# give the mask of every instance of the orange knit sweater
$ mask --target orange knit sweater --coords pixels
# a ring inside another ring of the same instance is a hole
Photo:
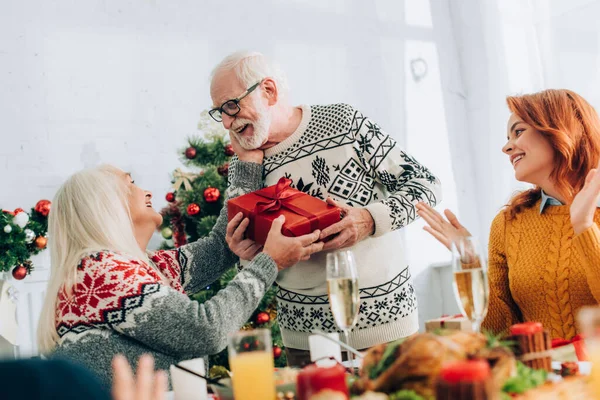
[[[489,243],[489,267],[490,302],[487,316],[482,327],[497,333],[506,330],[510,325],[525,321],[539,321],[549,330],[552,338],[570,339],[578,333],[576,321],[577,312],[582,306],[597,305],[600,300],[600,209],[595,212],[595,225],[575,237],[570,221],[569,206],[549,206],[539,215],[540,200],[536,205],[518,214],[514,220],[508,220],[505,211],[499,212],[492,224]]]

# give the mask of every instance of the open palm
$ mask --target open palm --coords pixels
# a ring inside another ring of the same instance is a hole
[[[571,222],[576,235],[589,228],[593,223],[598,201],[600,198],[600,168],[590,170],[586,178],[584,186],[577,194],[574,198],[570,208],[570,212]]]
[[[460,224],[456,216],[449,210],[445,210],[444,213],[447,219],[446,219],[430,206],[424,203],[418,203],[416,207],[418,215],[423,218],[428,225],[424,226],[424,230],[429,233],[450,250],[452,243],[458,242],[458,239],[471,236],[470,232]]]

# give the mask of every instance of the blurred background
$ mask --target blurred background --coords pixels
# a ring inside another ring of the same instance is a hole
[[[0,209],[30,208],[41,198],[51,199],[59,185],[76,170],[106,162],[131,172],[138,185],[153,192],[155,209],[164,207],[173,169],[180,167],[179,155],[189,136],[196,135],[200,112],[210,107],[209,74],[214,65],[231,52],[242,49],[259,51],[278,61],[287,74],[294,104],[326,104],[340,102],[352,104],[381,125],[411,154],[435,173],[443,183],[444,200],[438,209],[450,208],[482,243],[486,244],[491,220],[515,190],[523,187],[515,181],[510,163],[500,150],[505,141],[508,115],[504,97],[549,88],[571,88],[600,109],[600,0],[270,0],[213,2],[185,0],[44,0],[0,0]],[[449,252],[423,231],[420,220],[404,230],[405,246],[417,285],[422,320],[454,311],[454,300],[447,284]],[[22,354],[36,354],[33,332],[49,266],[47,250],[35,259],[36,275],[17,284],[22,294],[19,321]],[[161,242],[159,234],[151,244],[156,246]]]

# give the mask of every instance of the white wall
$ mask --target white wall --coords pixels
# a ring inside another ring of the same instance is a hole
[[[292,100],[298,103],[348,102],[355,105],[380,123],[421,160],[447,181],[452,179],[449,164],[438,162],[438,154],[446,161],[445,142],[436,154],[429,145],[444,134],[443,109],[436,111],[433,120],[427,109],[427,93],[437,89],[435,83],[421,93],[422,108],[412,106],[405,91],[410,79],[408,64],[421,50],[437,58],[428,2],[417,0],[379,0],[372,3],[358,0],[230,1],[226,7],[217,2],[179,1],[31,1],[3,1],[0,25],[0,118],[2,122],[0,152],[0,206],[7,208],[32,206],[39,198],[51,198],[60,183],[70,174],[84,167],[104,162],[111,163],[132,172],[137,182],[155,194],[155,207],[162,207],[169,187],[169,173],[180,165],[176,151],[184,146],[186,137],[194,134],[199,112],[210,105],[208,93],[208,75],[213,65],[229,52],[242,48],[257,49],[277,59],[288,73],[292,89]],[[407,139],[407,122],[418,121],[409,130],[415,139]],[[429,75],[435,81],[438,64]]]

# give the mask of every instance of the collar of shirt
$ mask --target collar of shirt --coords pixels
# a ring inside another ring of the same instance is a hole
[[[539,211],[541,215],[547,206],[559,206],[563,205],[560,201],[548,195],[542,190],[541,193],[541,197],[540,209]],[[600,199],[596,207],[600,207]]]

